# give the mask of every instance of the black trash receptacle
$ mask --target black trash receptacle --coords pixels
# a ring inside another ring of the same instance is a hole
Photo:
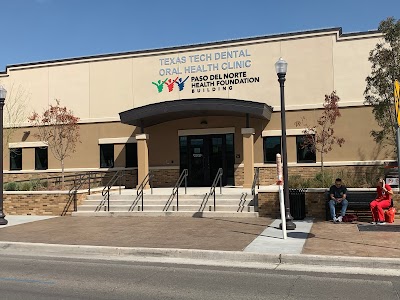
[[[291,214],[294,220],[302,220],[304,219],[306,215],[305,208],[305,189],[289,189],[290,209]]]

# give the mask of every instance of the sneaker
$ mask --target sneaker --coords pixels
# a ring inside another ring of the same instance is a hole
[[[333,220],[334,223],[337,223],[338,222],[338,218],[336,217],[334,217]]]
[[[380,225],[384,225],[387,223],[384,221],[378,221],[377,224]]]
[[[376,225],[378,223],[375,221],[373,221],[369,224]]]
[[[342,222],[342,216],[339,216],[337,219],[338,222]]]

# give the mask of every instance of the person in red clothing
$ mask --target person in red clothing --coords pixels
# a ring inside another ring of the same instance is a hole
[[[384,178],[379,178],[378,180],[377,191],[377,198],[370,203],[370,207],[372,214],[372,220],[371,224],[376,224],[381,225],[386,224],[385,221],[384,213],[383,209],[389,208],[391,204],[391,195],[393,195],[393,193],[392,189],[389,184],[385,184]]]

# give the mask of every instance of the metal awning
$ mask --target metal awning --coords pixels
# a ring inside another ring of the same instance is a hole
[[[270,120],[272,112],[272,107],[264,103],[233,99],[209,98],[199,99],[188,99],[160,102],[132,109],[119,113],[121,122],[123,123],[141,127],[147,127],[174,120],[179,119],[202,116],[238,116],[245,117],[248,113],[248,117]]]

